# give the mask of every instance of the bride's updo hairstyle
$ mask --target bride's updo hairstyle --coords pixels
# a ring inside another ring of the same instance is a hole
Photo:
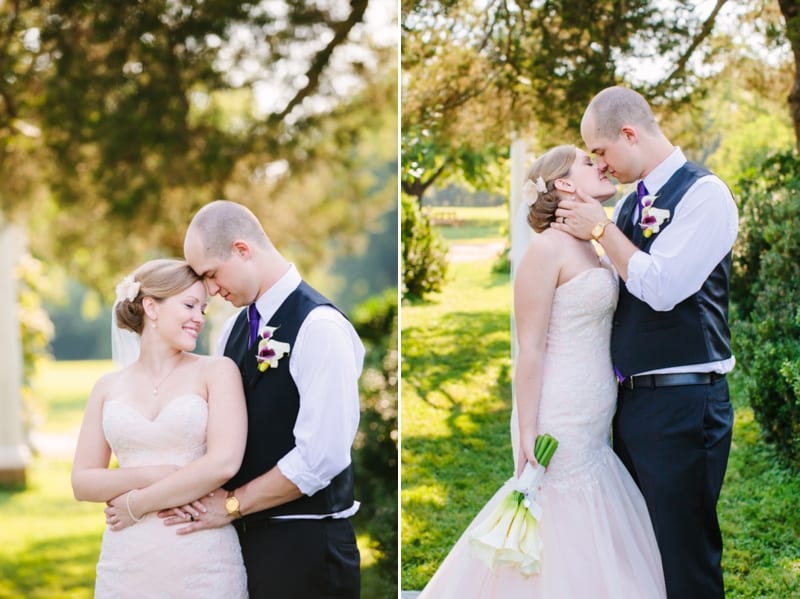
[[[115,308],[116,321],[119,327],[141,335],[144,327],[145,319],[145,314],[142,302],[143,297],[151,297],[158,302],[182,292],[202,280],[184,260],[174,259],[155,259],[147,262],[138,267],[133,273],[124,279],[117,288],[117,302]]]
[[[529,208],[527,221],[537,234],[547,229],[554,220],[559,200],[554,184],[555,179],[567,177],[577,156],[577,148],[573,145],[560,145],[549,150],[536,159],[528,171],[523,186],[523,201],[528,202]],[[541,187],[542,181],[547,191],[542,191]]]

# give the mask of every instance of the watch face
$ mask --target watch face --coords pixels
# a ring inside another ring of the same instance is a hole
[[[233,497],[226,498],[225,505],[226,509],[229,513],[233,513],[239,509],[239,502],[237,498]]]

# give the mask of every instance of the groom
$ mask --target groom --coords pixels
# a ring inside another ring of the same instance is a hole
[[[241,470],[221,490],[202,500],[207,510],[182,530],[190,532],[233,522],[239,534],[251,598],[357,598],[360,594],[360,558],[350,517],[359,509],[353,498],[353,475],[350,454],[359,419],[358,379],[363,365],[364,348],[350,322],[325,298],[301,280],[299,273],[275,248],[250,210],[234,202],[216,201],[204,206],[193,218],[186,233],[184,250],[187,261],[205,280],[210,295],[217,294],[238,307],[248,307],[228,322],[219,347],[238,364],[244,381],[248,415],[248,437]]]
[[[716,509],[729,454],[733,416],[725,375],[734,367],[727,319],[731,252],[738,230],[738,212],[730,192],[720,179],[691,161],[663,135],[646,100],[630,89],[612,86],[596,95],[584,113],[580,131],[588,149],[595,154],[599,169],[623,183],[638,182],[637,191],[618,204],[612,223],[599,203],[579,192],[582,201],[563,201],[556,212],[555,228],[600,243],[622,279],[612,332],[612,356],[620,383],[613,438],[614,448],[642,491],[648,507],[660,549],[668,594],[671,599],[713,599],[725,597],[721,565],[722,544]]]

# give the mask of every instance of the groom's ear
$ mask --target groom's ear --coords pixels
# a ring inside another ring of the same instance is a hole
[[[232,254],[246,260],[250,258],[251,254],[251,249],[249,245],[246,241],[242,240],[235,240],[232,244],[231,250]]]

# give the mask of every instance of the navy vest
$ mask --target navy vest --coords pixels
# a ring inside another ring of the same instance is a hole
[[[681,302],[668,312],[657,311],[628,292],[626,285],[621,285],[612,331],[611,347],[614,364],[624,377],[651,370],[723,360],[731,356],[729,327],[727,322],[731,255],[730,251],[711,273],[699,291]],[[698,165],[688,162],[679,168],[657,193],[654,207],[668,209],[671,216],[686,192],[696,180],[711,173]],[[639,249],[648,252],[655,239],[672,221],[671,217],[660,226],[660,232],[645,239],[638,224],[633,225],[632,218],[637,201],[635,191],[626,198],[618,216],[617,224],[622,231]]]
[[[256,345],[249,347],[249,328],[246,310],[242,310],[233,327],[223,354],[237,362],[242,373],[248,414],[248,432],[245,454],[239,471],[224,487],[231,490],[243,485],[273,468],[282,457],[296,446],[293,431],[299,408],[299,393],[289,369],[289,355],[280,360],[277,367],[270,367],[264,372],[258,371],[256,359]],[[291,514],[326,514],[344,510],[353,505],[353,470],[351,464],[335,477],[328,486],[311,496],[303,496],[291,502],[266,510],[244,516],[244,520]],[[303,281],[280,306],[267,324],[278,328],[274,334],[275,340],[290,343],[290,351],[294,346],[300,327],[311,310],[319,306],[333,306],[331,302]]]

